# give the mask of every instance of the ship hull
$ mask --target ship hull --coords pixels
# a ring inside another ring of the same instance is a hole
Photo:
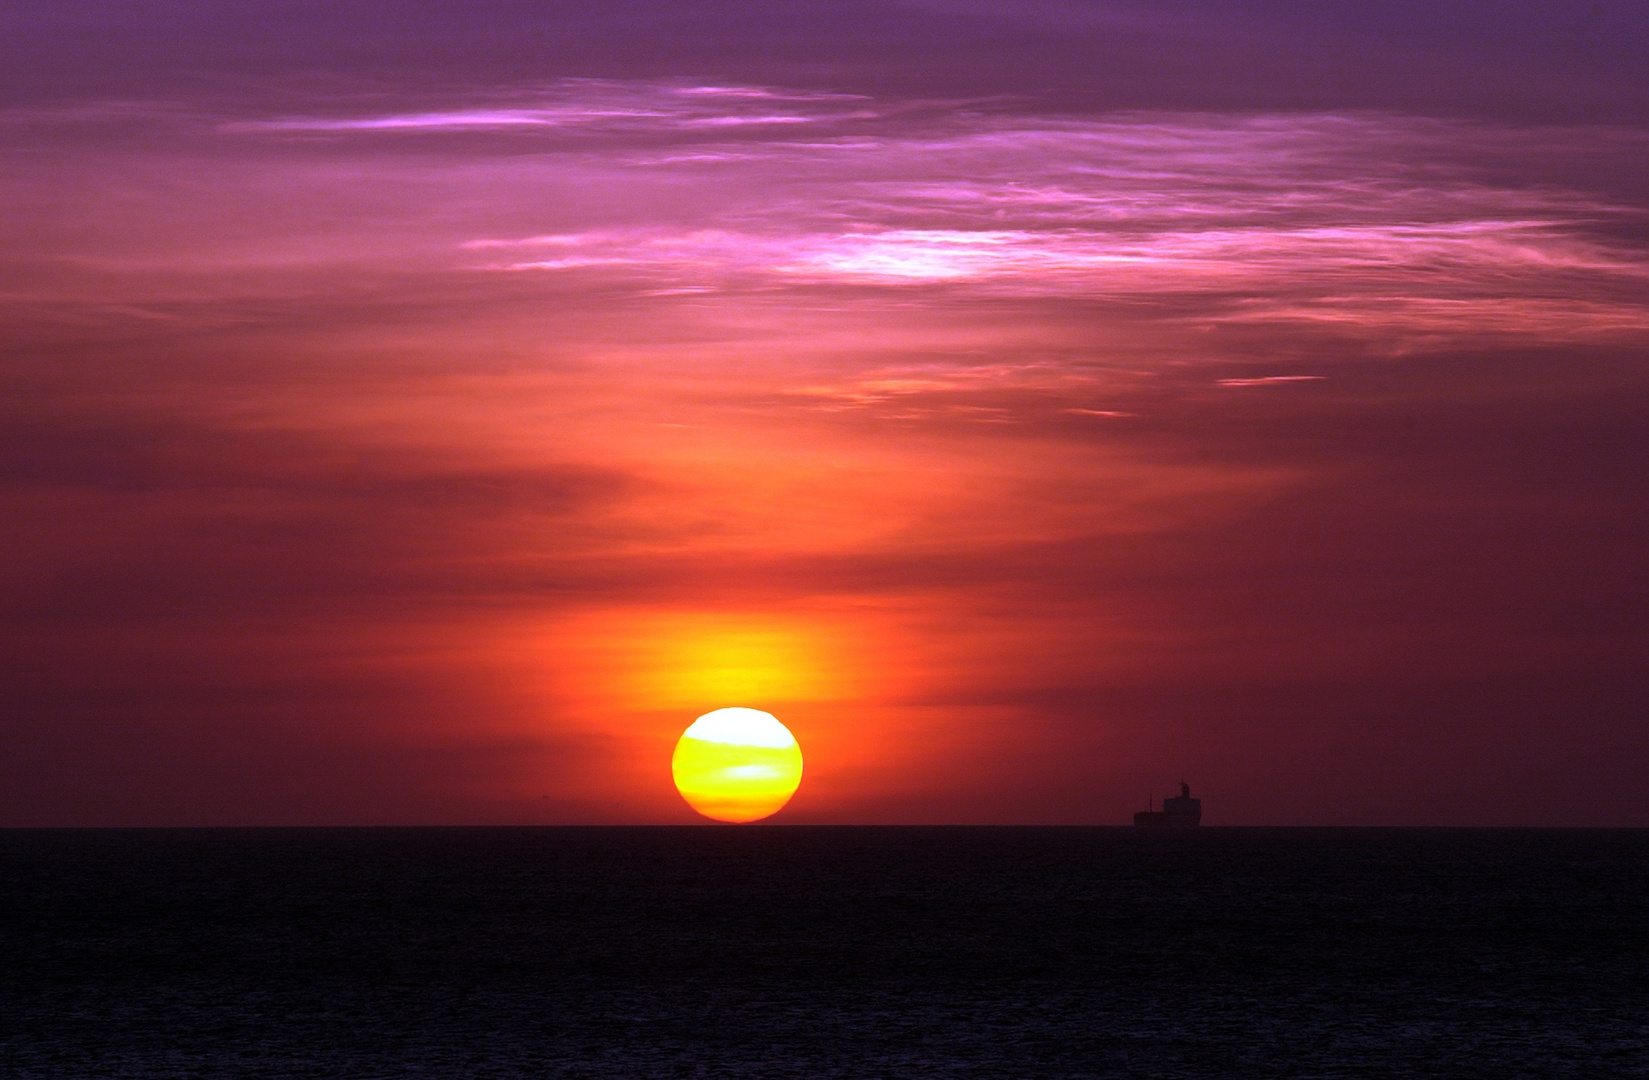
[[[1134,816],[1134,824],[1141,827],[1162,828],[1188,828],[1200,826],[1200,808],[1196,813],[1178,813],[1159,811],[1147,811],[1137,812]]]

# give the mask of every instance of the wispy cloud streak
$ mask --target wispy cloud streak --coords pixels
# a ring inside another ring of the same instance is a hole
[[[295,132],[328,133],[476,131],[522,129],[605,130],[620,134],[775,125],[814,124],[873,118],[876,114],[863,108],[863,97],[856,95],[780,91],[772,88],[589,80],[570,80],[537,93],[512,92],[506,99],[413,112],[361,113],[330,116],[295,116],[226,122],[221,127],[228,132]]]
[[[1240,294],[1248,298],[1239,315],[1351,325],[1373,307],[1382,333],[1409,303],[1419,327],[1440,302],[1454,304],[1459,332],[1470,335],[1475,313],[1486,331],[1544,332],[1544,319],[1507,322],[1506,301],[1522,296],[1545,308],[1570,304],[1566,338],[1641,330],[1647,325],[1639,295],[1649,279],[1649,256],[1634,239],[1644,212],[1587,191],[1580,174],[1530,186],[1514,166],[1525,154],[1555,155],[1599,144],[1621,155],[1643,141],[1630,133],[1523,130],[1386,116],[1262,116],[1246,118],[1141,114],[1086,121],[926,111],[916,120],[882,106],[883,124],[803,142],[751,138],[656,153],[625,151],[618,157],[655,180],[716,191],[689,220],[640,222],[616,229],[470,239],[462,249],[519,255],[476,265],[479,269],[628,272],[674,284],[780,287],[820,282],[859,286],[949,285],[1023,296]]]

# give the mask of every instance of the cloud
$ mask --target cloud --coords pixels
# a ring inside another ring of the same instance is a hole
[[[1564,679],[1625,685],[1642,649],[1643,345],[1649,338],[1639,132],[1350,113],[1057,112],[1026,101],[828,94],[707,79],[242,96],[234,107],[12,115],[17,167],[0,178],[0,313],[10,346],[0,366],[0,636],[26,661],[8,706],[8,790],[44,798],[34,771],[133,761],[139,780],[68,784],[46,820],[291,820],[294,799],[361,821],[379,799],[402,819],[517,820],[549,790],[560,820],[671,820],[649,777],[687,700],[721,677],[781,694],[822,757],[819,818],[866,820],[881,806],[956,820],[989,776],[1003,821],[1033,815],[1036,776],[1148,768],[1184,739],[1222,747],[1264,780],[1266,754],[1308,745],[1378,790],[1326,687],[1356,687],[1356,723],[1375,722],[1388,699],[1430,716],[1424,680],[1456,687],[1525,674],[1551,696]],[[726,659],[755,640],[786,642],[780,675]],[[887,789],[918,750],[930,757],[916,795]],[[1292,709],[1282,735],[1262,722],[1267,700]],[[1221,728],[1228,701],[1249,702],[1241,733]],[[240,768],[246,785],[191,780]]]
[[[1280,375],[1243,378],[1227,378],[1217,380],[1217,385],[1231,387],[1241,387],[1323,380],[1326,376],[1310,375]]]
[[[590,231],[471,238],[458,245],[466,251],[554,251],[555,255],[476,264],[479,269],[638,274],[659,287],[789,288],[825,284],[861,287],[941,286],[1023,297],[1208,297],[1211,317],[1305,321],[1385,335],[1411,318],[1417,332],[1436,335],[1445,308],[1456,335],[1519,333],[1569,340],[1627,335],[1646,329],[1637,296],[1649,279],[1649,261],[1629,236],[1642,211],[1572,186],[1527,184],[1508,171],[1519,154],[1564,154],[1587,142],[1587,134],[1373,115],[1229,116],[1130,114],[1087,120],[924,112],[908,118],[883,105],[886,123],[866,134],[815,141],[762,140],[629,160],[675,174],[675,183],[716,192],[701,212],[678,224],[661,221]],[[1592,146],[1638,147],[1629,132],[1599,131]],[[1518,318],[1513,297],[1528,298],[1527,315]]]
[[[323,116],[299,116],[223,122],[220,131],[239,134],[278,133],[350,134],[545,129],[634,135],[713,129],[825,123],[873,118],[876,114],[865,109],[860,95],[786,91],[770,87],[697,85],[671,82],[626,82],[584,79],[563,81],[536,94],[518,91],[485,102],[423,111]]]

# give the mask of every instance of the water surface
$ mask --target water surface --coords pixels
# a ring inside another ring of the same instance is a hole
[[[1649,1076],[1649,831],[1206,829],[1176,835],[1093,828],[754,828],[649,828],[21,831],[0,832],[0,1072],[9,1077],[1104,1077]]]

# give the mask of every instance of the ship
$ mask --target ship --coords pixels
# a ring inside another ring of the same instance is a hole
[[[1181,795],[1164,799],[1160,811],[1151,809],[1134,813],[1134,825],[1144,827],[1185,828],[1199,826],[1201,816],[1201,800],[1191,797],[1188,784],[1181,782]]]

